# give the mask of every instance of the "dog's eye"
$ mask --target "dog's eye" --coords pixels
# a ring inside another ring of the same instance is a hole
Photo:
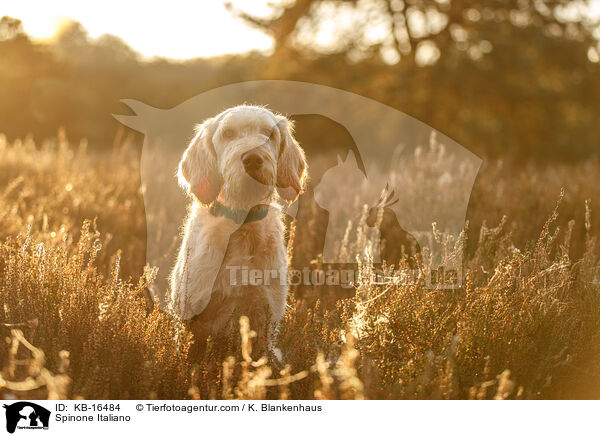
[[[235,131],[232,129],[225,129],[223,132],[223,137],[227,139],[231,139],[235,137]]]
[[[270,141],[274,141],[276,138],[275,128],[271,128],[273,129],[265,129],[261,131],[262,134],[269,138]]]

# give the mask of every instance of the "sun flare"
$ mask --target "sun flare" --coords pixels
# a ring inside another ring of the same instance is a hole
[[[41,40],[51,40],[68,23],[73,20],[81,23],[93,39],[107,33],[121,38],[135,50],[147,57],[159,56],[174,59],[187,59],[197,57],[207,57],[230,53],[242,53],[251,50],[268,51],[272,45],[271,38],[257,30],[249,27],[226,11],[224,0],[208,2],[185,2],[178,0],[170,2],[168,9],[159,3],[119,2],[112,0],[94,4],[65,0],[54,2],[36,2],[28,0],[9,0],[3,4],[3,15],[8,15],[22,20],[25,31],[34,38]],[[264,13],[269,11],[265,1],[255,0],[244,3],[244,7],[252,6],[257,11]]]

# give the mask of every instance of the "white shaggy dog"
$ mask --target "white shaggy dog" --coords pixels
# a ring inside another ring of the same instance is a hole
[[[188,321],[196,338],[197,350],[203,350],[207,337],[233,325],[233,314],[236,310],[249,316],[253,329],[259,329],[258,346],[261,353],[271,346],[271,328],[264,332],[260,330],[268,318],[274,327],[284,314],[288,289],[287,282],[287,261],[281,212],[272,204],[278,196],[290,203],[296,200],[304,186],[307,170],[304,152],[294,138],[291,122],[283,116],[275,114],[263,107],[242,105],[227,110],[198,126],[196,135],[185,152],[180,163],[178,175],[181,186],[194,198],[190,211],[176,265],[170,277],[172,309],[184,320]],[[278,277],[268,277],[275,271]]]

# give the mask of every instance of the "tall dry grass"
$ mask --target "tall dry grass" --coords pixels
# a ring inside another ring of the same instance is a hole
[[[204,360],[191,363],[187,356],[191,338],[182,324],[165,312],[149,309],[143,294],[154,273],[144,266],[146,233],[139,174],[139,157],[133,144],[118,145],[112,152],[97,154],[86,151],[86,144],[71,145],[62,132],[58,138],[39,145],[27,139],[10,144],[0,137],[0,335],[8,340],[0,346],[0,395],[27,398],[342,398],[598,398],[600,391],[600,285],[596,239],[600,230],[589,199],[598,198],[600,165],[596,160],[574,165],[535,166],[501,162],[488,163],[481,169],[470,203],[464,245],[447,247],[464,255],[465,280],[462,288],[452,291],[431,291],[420,282],[410,284],[358,282],[354,290],[293,288],[278,343],[284,354],[283,367],[252,354],[252,320],[240,317],[240,331],[210,340]],[[293,266],[321,266],[318,253],[328,215],[314,205],[302,220],[292,221],[289,248]],[[383,231],[388,248],[402,243]],[[435,157],[436,150],[425,148],[424,156]],[[374,266],[365,262],[358,267],[366,271]],[[400,259],[401,267],[408,267],[408,259]]]

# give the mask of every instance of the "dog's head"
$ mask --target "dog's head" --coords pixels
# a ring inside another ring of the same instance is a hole
[[[197,127],[197,133],[182,157],[179,167],[178,177],[181,185],[203,205],[209,205],[218,197],[230,206],[241,209],[269,201],[276,191],[286,201],[292,203],[303,190],[307,169],[304,152],[293,136],[293,125],[286,117],[275,114],[263,107],[243,105],[228,109],[215,117],[207,120]]]

